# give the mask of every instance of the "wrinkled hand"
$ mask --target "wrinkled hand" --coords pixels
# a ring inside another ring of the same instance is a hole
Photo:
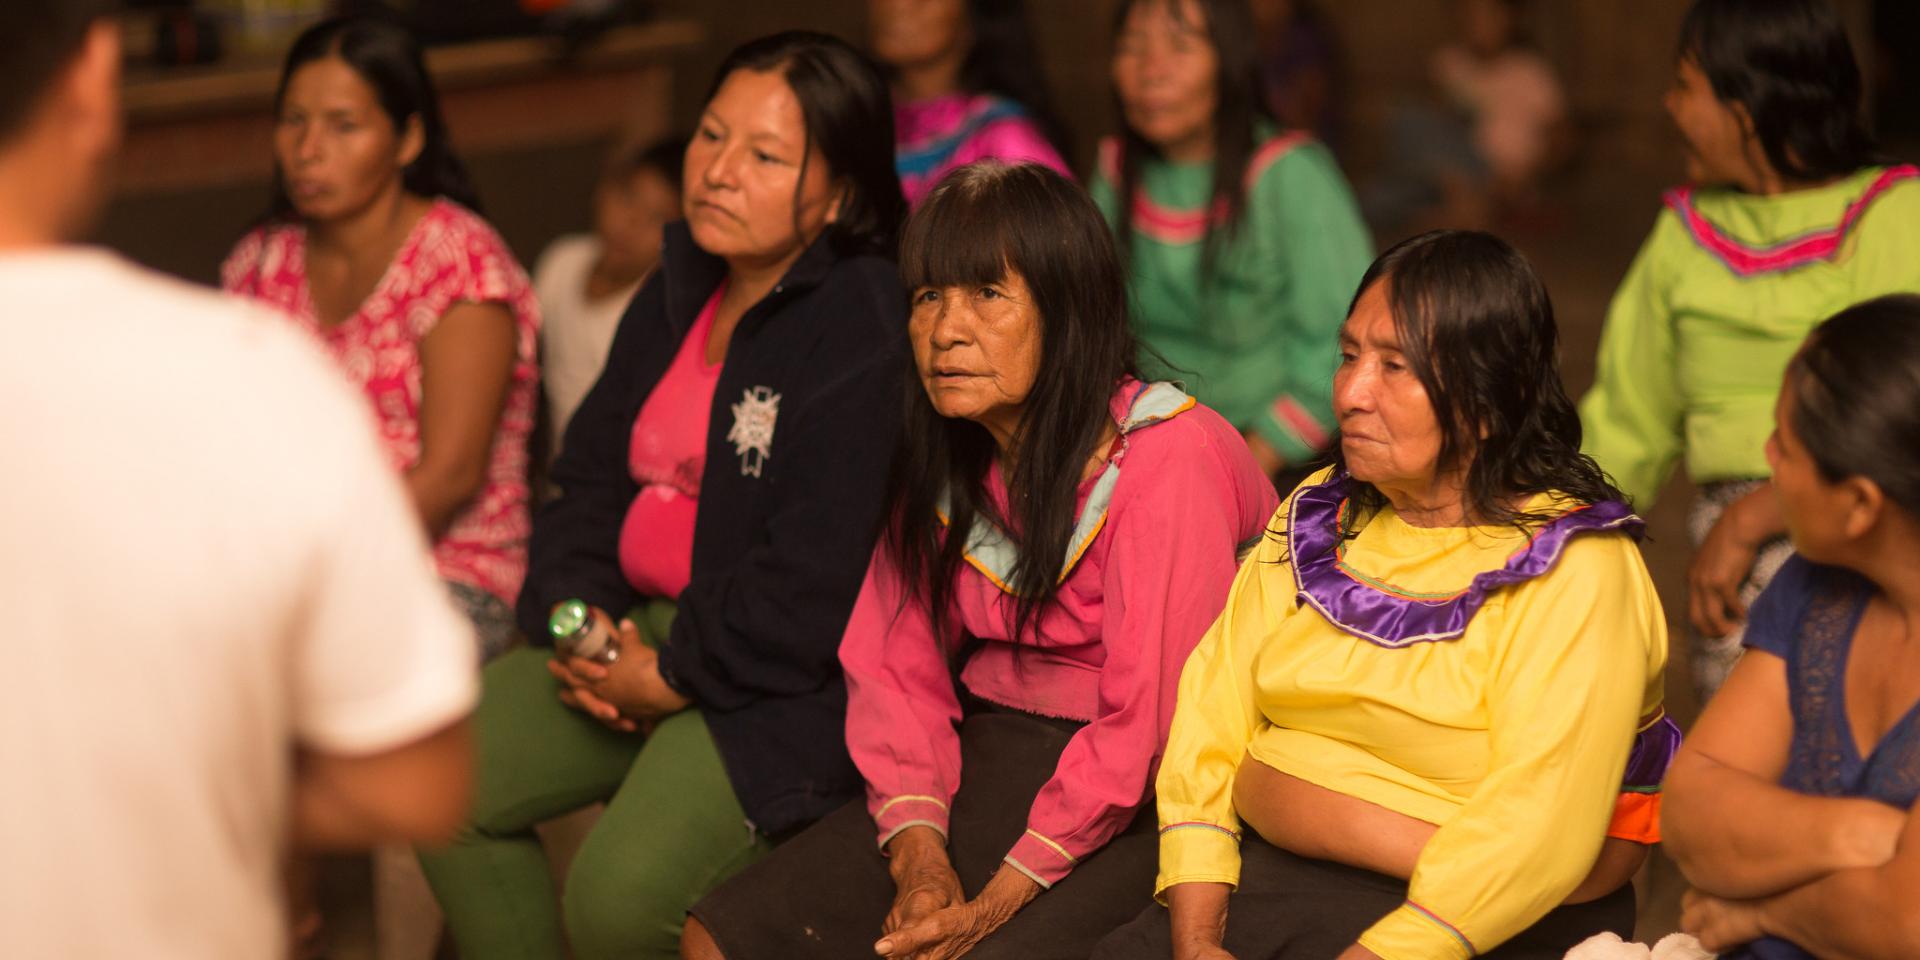
[[[885,934],[874,946],[875,953],[890,960],[954,960],[965,955],[984,938],[994,932],[1040,892],[1039,885],[1010,866],[1003,865],[976,899],[939,909]]]
[[[1771,487],[1763,487],[1732,502],[1714,524],[1688,568],[1689,620],[1704,636],[1723,637],[1738,627],[1747,615],[1738,593],[1752,570],[1761,545],[1784,531],[1784,523]]]
[[[883,924],[882,934],[891,934],[900,929],[918,924],[922,920],[939,911],[965,902],[965,896],[957,874],[943,855],[938,858],[929,857],[898,867],[895,878],[897,890],[894,902]]]
[[[1175,960],[1237,960],[1221,946],[1208,945],[1176,950],[1174,954]]]
[[[953,960],[963,956],[1008,918],[997,916],[985,905],[975,900],[937,910],[884,936],[875,946],[876,955],[896,960]]]
[[[658,652],[641,641],[636,624],[623,618],[616,629],[618,657],[612,665],[575,657],[556,657],[548,662],[548,670],[564,684],[559,699],[620,732],[634,732],[646,723],[687,708],[692,703],[669,687],[659,673]]]
[[[1720,898],[1691,888],[1682,897],[1681,929],[1699,939],[1703,948],[1718,953],[1759,938],[1765,933],[1760,922],[1761,913],[1758,901],[1739,901]]]

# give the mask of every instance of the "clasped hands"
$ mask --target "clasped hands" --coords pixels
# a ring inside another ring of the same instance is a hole
[[[548,671],[561,682],[560,701],[585,713],[617,732],[634,733],[666,716],[687,708],[692,703],[668,686],[660,673],[658,652],[641,640],[637,626],[630,619],[622,619],[615,628],[617,659],[610,664],[556,654],[547,664]],[[602,623],[611,619],[602,611],[594,607],[589,614]]]
[[[897,887],[896,899],[884,922],[883,935],[874,946],[875,955],[893,960],[952,960],[962,956],[1008,920],[1042,890],[1036,882],[1004,863],[977,898],[968,901],[947,855],[944,838],[933,828],[913,825],[889,840],[890,870]]]

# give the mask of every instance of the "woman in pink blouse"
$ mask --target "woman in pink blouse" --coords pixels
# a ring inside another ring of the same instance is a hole
[[[432,539],[439,572],[475,624],[485,656],[500,653],[514,638],[511,608],[525,572],[528,529],[527,443],[535,407],[538,308],[528,278],[498,235],[473,211],[477,205],[465,169],[449,149],[435,94],[415,41],[402,27],[374,18],[340,18],[314,26],[290,50],[276,99],[276,191],[268,220],[241,240],[222,269],[225,289],[275,306],[315,333],[367,396],[387,451]]]
[[[1181,664],[1223,605],[1240,545],[1259,538],[1277,498],[1230,424],[1171,385],[1137,380],[1123,274],[1101,214],[1072,182],[1041,166],[979,163],[948,176],[907,224],[900,265],[910,296],[915,377],[888,503],[889,520],[843,639],[840,657],[848,678],[848,747],[866,782],[867,800],[832,815],[696,905],[684,944],[691,958],[883,957],[1076,958],[1150,899],[1155,862],[1150,786],[1168,728]]]

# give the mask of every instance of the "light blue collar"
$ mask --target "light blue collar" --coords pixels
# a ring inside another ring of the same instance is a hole
[[[1121,471],[1123,455],[1116,455],[1107,462],[1078,514],[1058,579],[1064,582],[1104,526]],[[1118,425],[1124,455],[1125,443],[1133,433],[1169,419],[1192,408],[1197,402],[1172,382],[1133,383],[1134,395]],[[982,517],[975,516],[964,549],[964,558],[1004,592],[1013,593],[1010,583],[1018,551],[1002,529]],[[947,491],[942,492],[935,507],[942,523],[948,523],[950,511]]]

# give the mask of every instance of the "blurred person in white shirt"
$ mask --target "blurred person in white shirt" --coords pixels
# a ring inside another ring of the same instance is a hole
[[[0,430],[8,450],[0,481],[0,608],[9,615],[0,676],[0,859],[0,957],[278,958],[288,947],[281,869],[293,849],[349,849],[447,838],[465,813],[471,772],[466,719],[476,696],[474,642],[434,574],[406,497],[379,453],[361,401],[295,329],[250,307],[145,271],[106,251],[71,245],[97,211],[120,128],[120,42],[107,0],[0,3],[0,369]]]

